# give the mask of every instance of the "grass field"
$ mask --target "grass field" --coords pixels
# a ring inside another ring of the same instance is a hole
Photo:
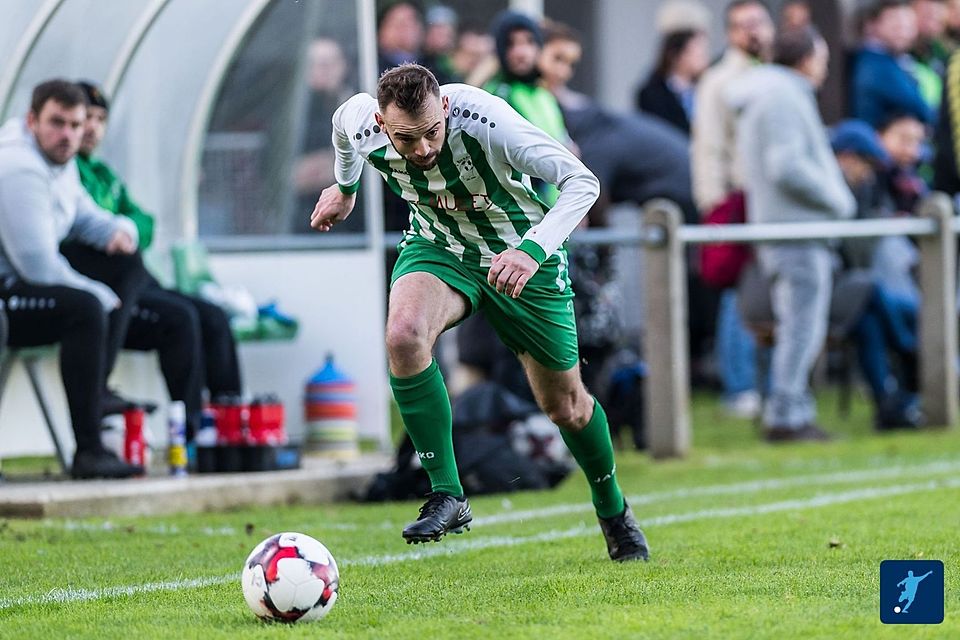
[[[956,430],[877,436],[870,431],[867,406],[857,402],[849,419],[835,416],[836,401],[830,395],[821,402],[824,423],[843,438],[834,443],[771,447],[758,443],[750,424],[723,419],[714,397],[698,396],[695,407],[695,452],[686,460],[655,463],[636,453],[619,456],[619,476],[652,545],[652,562],[617,565],[609,561],[588,502],[585,482],[577,475],[553,492],[472,499],[475,529],[437,545],[407,547],[399,536],[400,528],[417,513],[415,504],[290,507],[194,516],[71,521],[0,521],[0,637],[5,638],[459,638],[960,638],[960,434]],[[338,558],[341,571],[340,598],[330,616],[318,623],[291,626],[262,624],[247,610],[239,589],[239,568],[250,549],[268,534],[295,529],[320,538]],[[946,619],[937,626],[884,626],[878,619],[878,578],[881,559],[942,559],[946,566]]]

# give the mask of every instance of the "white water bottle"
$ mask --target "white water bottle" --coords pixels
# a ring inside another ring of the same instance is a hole
[[[170,469],[170,474],[174,476],[187,476],[186,426],[186,415],[184,401],[175,401],[170,403],[168,411],[168,431],[169,435],[168,458]]]

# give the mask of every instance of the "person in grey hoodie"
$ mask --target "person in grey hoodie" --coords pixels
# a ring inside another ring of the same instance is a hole
[[[137,296],[147,280],[137,248],[138,233],[131,220],[108,213],[94,204],[80,182],[74,158],[80,146],[86,114],[86,97],[78,86],[63,80],[50,80],[35,87],[27,117],[11,119],[0,128],[0,303],[5,309],[9,326],[8,345],[17,347],[60,343],[60,366],[77,447],[70,472],[75,477],[125,477],[143,472],[142,468],[124,463],[103,447],[99,434],[106,377],[122,341]],[[59,249],[65,240],[72,244],[87,276],[77,271]]]
[[[729,89],[727,97],[732,108],[738,112],[737,145],[743,163],[748,223],[812,222],[854,217],[856,204],[839,168],[817,108],[815,93],[826,77],[829,54],[826,43],[813,27],[781,32],[774,45],[774,64],[753,68]],[[815,424],[816,408],[809,387],[809,374],[824,344],[827,331],[834,255],[825,240],[761,244],[756,251],[761,270],[771,280],[776,342],[771,363],[771,392],[762,414],[767,441],[824,440],[830,437]]]

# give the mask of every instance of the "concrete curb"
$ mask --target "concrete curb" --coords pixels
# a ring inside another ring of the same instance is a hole
[[[379,454],[364,454],[355,460],[341,461],[318,459],[305,456],[302,468],[297,470],[250,473],[195,475],[183,478],[150,476],[131,480],[114,480],[10,483],[0,486],[0,517],[38,518],[55,517],[107,517],[209,512],[248,506],[257,506],[328,503],[349,498],[351,493],[364,487],[375,474],[389,468],[393,462],[390,457]]]

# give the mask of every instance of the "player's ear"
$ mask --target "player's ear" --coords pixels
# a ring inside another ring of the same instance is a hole
[[[384,125],[383,117],[379,112],[375,113],[375,120],[378,125],[382,128]]]
[[[443,96],[442,99],[442,106],[444,114],[445,117],[449,115],[449,97],[447,96]]]

